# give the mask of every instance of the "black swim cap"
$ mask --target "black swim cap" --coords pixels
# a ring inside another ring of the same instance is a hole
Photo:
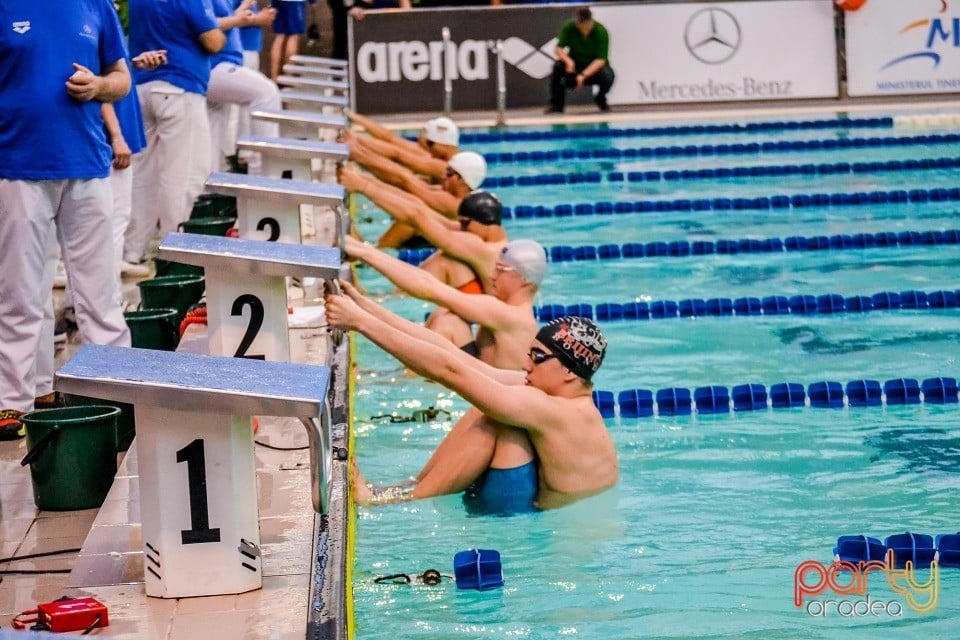
[[[550,350],[566,368],[588,382],[602,364],[606,348],[606,341],[596,324],[587,318],[576,316],[565,316],[553,320],[542,327],[535,338]]]
[[[502,220],[502,203],[495,195],[487,191],[475,190],[464,197],[458,209],[458,216],[465,217],[485,225],[500,225]]]

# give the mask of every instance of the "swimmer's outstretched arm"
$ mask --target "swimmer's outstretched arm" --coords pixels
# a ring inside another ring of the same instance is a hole
[[[506,303],[489,294],[466,294],[438,280],[430,274],[419,268],[401,261],[375,248],[347,237],[344,248],[347,255],[362,260],[381,273],[397,286],[412,296],[429,301],[446,308],[466,321],[480,324],[494,331],[503,330],[526,320],[523,309]]]
[[[430,154],[415,142],[408,140],[385,126],[366,116],[348,110],[346,114],[351,123],[364,129],[372,136],[379,141],[392,145],[394,147],[407,149],[412,152],[418,152],[428,156]]]
[[[561,398],[549,395],[531,385],[508,385],[477,371],[439,346],[412,338],[360,308],[355,302],[343,296],[327,296],[326,309],[328,321],[332,326],[357,331],[395,357],[403,364],[421,376],[435,380],[459,394],[488,417],[501,423],[534,432],[538,432],[564,425],[569,418],[569,403]]]
[[[468,354],[461,349],[453,345],[450,341],[420,324],[413,322],[394,313],[360,293],[353,284],[345,281],[339,281],[342,292],[354,301],[361,309],[387,324],[409,335],[412,339],[424,341],[443,349],[456,358],[465,366],[474,368],[478,373],[488,376],[505,384],[523,384],[524,375],[522,371],[511,370],[494,367]]]

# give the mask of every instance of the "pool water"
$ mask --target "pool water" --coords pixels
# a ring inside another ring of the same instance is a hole
[[[830,563],[838,536],[849,534],[954,533],[960,530],[955,494],[960,471],[960,408],[956,405],[773,409],[712,415],[611,418],[607,422],[618,448],[622,480],[614,490],[563,509],[504,518],[467,516],[458,496],[358,510],[353,588],[356,638],[580,637],[585,638],[746,638],[951,637],[960,608],[960,569],[940,569],[937,607],[919,615],[875,573],[868,580],[870,598],[902,614],[814,616],[793,604],[794,569],[806,559]],[[596,389],[613,391],[759,383],[877,380],[958,376],[958,309],[903,310],[825,315],[740,316],[611,321],[600,324],[609,341],[608,358],[595,379]],[[956,245],[803,252],[551,262],[538,305],[831,294],[867,296],[885,291],[958,289]],[[956,201],[753,211],[705,211],[507,220],[510,238],[535,238],[545,245],[589,245],[915,231],[944,231],[958,227]],[[396,482],[416,473],[465,407],[465,402],[436,384],[409,377],[397,363],[361,337],[356,352],[354,451],[368,480]],[[696,197],[753,197],[780,194],[953,187],[955,171],[930,170],[871,174],[498,188],[506,206]],[[960,146],[931,145],[848,151],[602,161],[491,164],[491,175],[713,167],[960,156]],[[459,591],[447,581],[438,586],[374,584],[376,576],[436,569],[451,574],[453,554],[469,548],[497,549],[502,553],[505,587],[488,592]],[[663,138],[655,144],[707,144],[864,135],[868,132],[824,129],[813,132],[760,132]],[[390,283],[363,267],[359,277],[374,297],[407,318],[421,319],[431,306],[393,293]],[[649,145],[651,140],[590,138],[471,146],[479,151]],[[373,238],[388,225],[388,218],[360,199],[357,219],[363,236]],[[426,422],[402,421],[428,406],[451,413]],[[827,593],[812,599],[856,602],[864,596]],[[868,135],[915,135],[889,128]]]

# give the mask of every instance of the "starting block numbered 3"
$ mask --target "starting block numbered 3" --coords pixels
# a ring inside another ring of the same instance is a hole
[[[300,205],[328,206],[339,211],[336,217],[338,226],[337,237],[343,239],[343,208],[344,188],[338,184],[319,183],[227,173],[213,173],[207,179],[206,188],[208,192],[237,197],[237,227],[241,238],[300,244],[301,240],[300,219]]]
[[[135,404],[146,594],[167,598],[243,593],[263,586],[255,468],[250,415],[297,416],[308,430],[314,509],[322,513],[328,509],[331,456],[329,411],[325,401],[330,383],[330,368],[313,366],[87,344],[56,374],[55,387],[60,391]]]
[[[308,181],[313,180],[312,160],[340,162],[347,159],[349,155],[348,147],[344,144],[331,142],[319,142],[286,138],[280,138],[253,136],[242,136],[237,139],[236,145],[239,150],[246,150],[260,153],[262,158],[263,177],[280,178]]]
[[[159,246],[158,257],[166,260],[205,267],[209,353],[223,356],[274,361],[290,361],[288,306],[285,278],[289,276],[336,280],[341,272],[341,249],[192,234],[170,233]]]

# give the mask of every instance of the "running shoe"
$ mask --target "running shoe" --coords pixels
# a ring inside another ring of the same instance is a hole
[[[25,427],[20,419],[24,412],[10,409],[0,410],[0,440],[14,440],[24,437],[25,433]]]

